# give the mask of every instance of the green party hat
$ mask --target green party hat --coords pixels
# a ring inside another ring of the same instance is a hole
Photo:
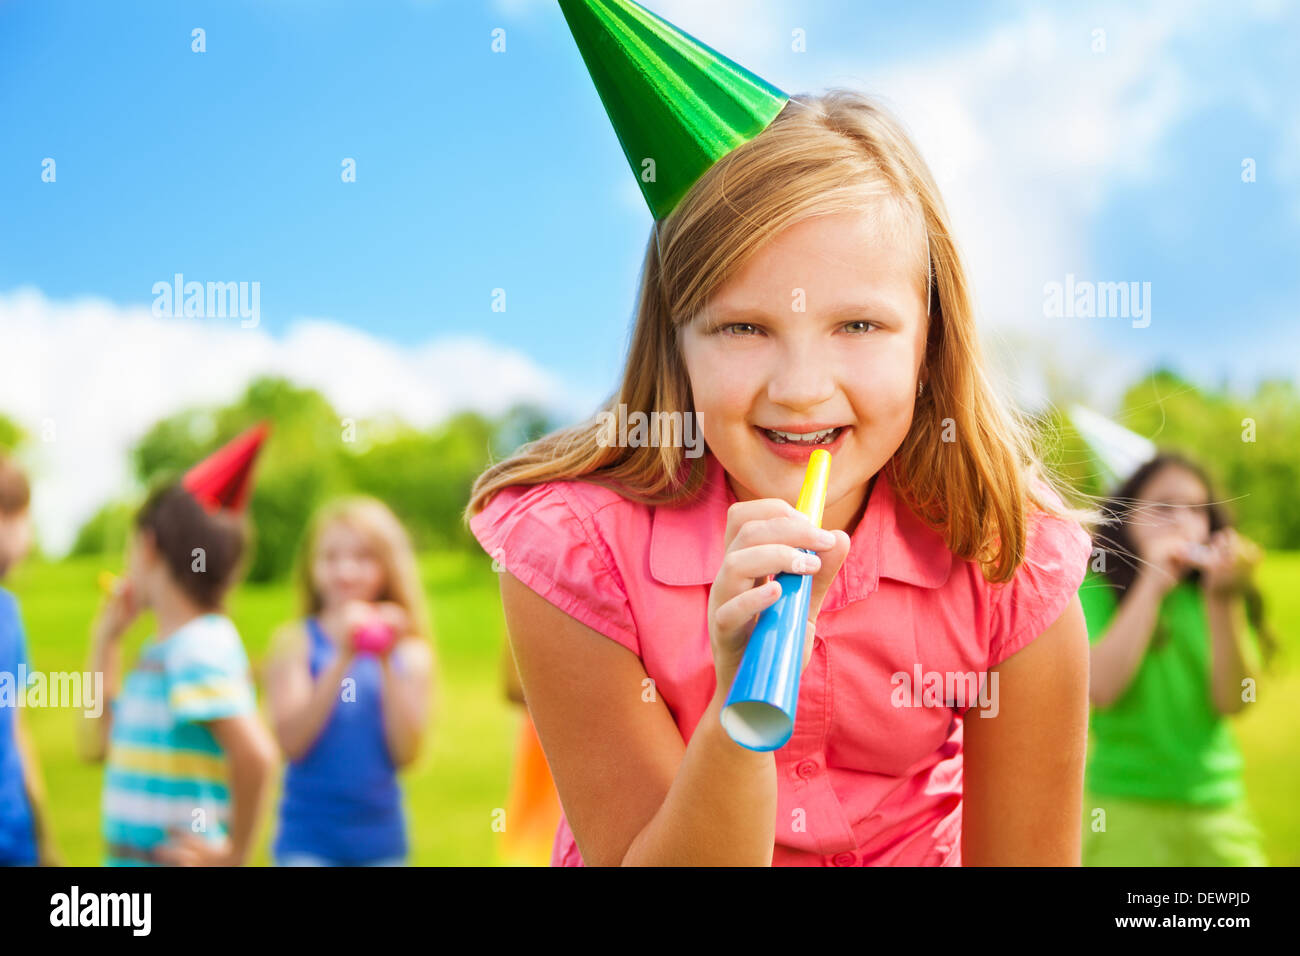
[[[560,6],[653,216],[658,220],[670,213],[692,185],[719,159],[764,130],[788,102],[787,94],[630,0],[559,0]]]

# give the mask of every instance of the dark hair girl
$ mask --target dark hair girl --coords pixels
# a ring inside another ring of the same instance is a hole
[[[1203,469],[1183,457],[1163,453],[1142,466],[1105,501],[1092,569],[1080,592],[1091,641],[1092,748],[1086,771],[1084,855],[1085,865],[1264,865],[1259,836],[1245,800],[1241,754],[1228,719],[1252,700],[1259,658],[1268,661],[1276,645],[1264,621],[1263,604],[1251,575],[1263,552],[1234,530]]]

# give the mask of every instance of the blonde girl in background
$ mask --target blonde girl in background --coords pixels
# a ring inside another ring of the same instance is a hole
[[[320,510],[309,529],[299,560],[299,582],[305,617],[280,628],[274,638],[267,666],[267,689],[274,734],[288,761],[273,852],[278,865],[404,865],[409,849],[397,771],[416,760],[428,724],[433,695],[435,662],[428,618],[414,554],[405,530],[389,508],[375,499],[357,497],[337,501]]]

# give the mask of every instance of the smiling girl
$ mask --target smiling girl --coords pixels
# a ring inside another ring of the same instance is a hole
[[[656,186],[640,181],[658,220],[644,262],[635,326],[621,385],[606,407],[697,416],[707,452],[690,459],[670,433],[634,447],[610,445],[599,418],[543,437],[480,475],[469,503],[470,528],[499,565],[505,616],[522,686],[563,806],[552,865],[838,865],[1077,864],[1087,712],[1088,641],[1077,597],[1091,542],[1042,481],[1024,432],[994,396],[981,365],[966,280],[934,179],[900,126],[868,99],[844,90],[790,99],[755,79],[724,103],[743,70],[631,4],[621,3],[618,23],[582,0],[561,2],[610,113],[627,109],[619,135],[629,159],[658,157]],[[746,750],[725,734],[719,716],[757,614],[776,601],[781,571],[815,575],[794,735],[775,753]],[[762,114],[756,130],[708,164],[675,201],[668,184],[692,159],[679,140],[666,145],[665,123],[741,117],[751,108]],[[657,69],[710,61],[716,68],[667,83],[628,108],[630,83],[659,76],[649,67],[617,76],[603,28],[634,57],[652,49]],[[810,454],[821,446],[834,458],[821,531],[793,508]],[[996,705],[983,713],[949,688],[985,680],[998,673]],[[943,675],[941,693],[898,694],[898,687],[918,673]],[[680,97],[682,88],[699,92],[657,113],[654,96]],[[652,121],[660,143],[640,143],[635,125]]]
[[[1076,596],[1091,544],[1039,482],[1022,432],[993,396],[980,364],[964,275],[932,177],[898,126],[870,102],[849,92],[793,102],[763,133],[717,162],[661,225],[662,259],[650,241],[628,366],[612,406],[697,414],[709,451],[693,461],[673,447],[604,447],[592,422],[544,437],[481,475],[469,504],[474,534],[505,568],[500,591],[521,681],[564,807],[552,864],[1077,864],[1087,710],[1088,641]],[[776,754],[746,751],[725,735],[718,717],[756,615],[780,592],[766,577],[788,571],[816,574],[795,734]],[[892,690],[919,665],[921,673],[999,675],[997,717],[967,720],[964,706],[898,707]],[[811,447],[826,447],[834,458],[821,532],[793,509]],[[933,294],[927,295],[926,247],[933,261]]]

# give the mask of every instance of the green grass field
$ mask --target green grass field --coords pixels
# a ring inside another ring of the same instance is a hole
[[[499,835],[492,830],[493,811],[505,805],[508,775],[520,712],[504,698],[501,681],[502,623],[495,575],[482,554],[442,553],[423,556],[421,563],[437,634],[439,688],[430,741],[418,765],[404,776],[414,864],[497,865]],[[1234,723],[1247,760],[1246,780],[1252,806],[1265,833],[1267,854],[1274,865],[1300,865],[1300,813],[1294,801],[1294,773],[1300,762],[1300,723],[1294,719],[1293,701],[1300,698],[1300,675],[1290,668],[1300,630],[1300,554],[1271,554],[1261,572],[1261,582],[1285,656],[1259,684],[1258,702]],[[100,599],[96,581],[104,562],[81,559],[55,563],[27,563],[5,583],[21,600],[32,667],[44,671],[84,670],[89,626]],[[98,830],[101,768],[80,762],[74,750],[76,711],[32,708],[24,712],[42,757],[57,838],[66,864],[97,865],[102,851]],[[241,586],[229,608],[257,668],[274,627],[295,615],[296,596],[287,584]],[[146,635],[147,622],[141,622],[127,639],[128,662]],[[267,821],[255,863],[267,864],[271,826]]]

